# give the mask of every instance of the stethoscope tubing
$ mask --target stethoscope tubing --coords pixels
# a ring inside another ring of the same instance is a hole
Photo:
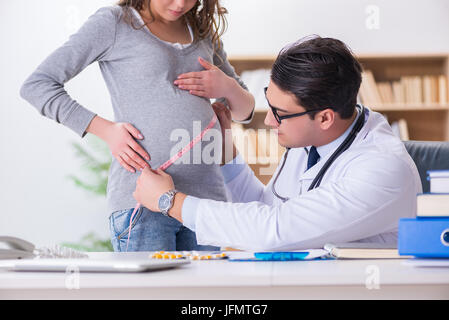
[[[323,179],[324,175],[329,168],[336,159],[351,146],[357,135],[362,128],[365,122],[365,109],[363,105],[359,105],[361,110],[361,113],[355,125],[348,136],[326,162],[315,177],[308,189],[310,191],[318,187]],[[278,194],[275,189],[275,185],[286,162],[289,152],[291,148],[287,148],[282,164],[272,184],[272,191],[275,196],[284,202],[290,199],[289,198],[283,197]]]

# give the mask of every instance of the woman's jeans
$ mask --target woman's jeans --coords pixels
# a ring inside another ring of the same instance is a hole
[[[131,230],[131,235],[129,239],[128,251],[188,251],[192,250],[199,251],[203,250],[212,251],[220,250],[214,246],[202,246],[197,244],[195,233],[189,229],[183,226],[180,222],[173,218],[165,216],[161,213],[151,211],[144,207],[140,207],[133,218]],[[126,251],[128,238],[129,224],[129,220],[135,208],[113,212],[109,218],[109,223],[111,235],[111,241],[114,251]]]

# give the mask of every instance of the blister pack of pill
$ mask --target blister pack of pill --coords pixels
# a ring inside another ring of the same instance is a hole
[[[150,254],[150,258],[155,259],[179,259],[202,260],[217,260],[224,259],[228,258],[227,254],[223,252],[213,252],[209,253],[205,252],[189,251],[173,251],[169,252],[163,251],[158,251]]]

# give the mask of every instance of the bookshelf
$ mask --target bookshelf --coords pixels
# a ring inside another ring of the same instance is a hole
[[[441,141],[449,141],[449,53],[433,54],[363,54],[356,56],[365,70],[361,89],[358,100],[373,110],[384,114],[391,124],[400,122],[406,124],[407,135],[410,140]],[[260,69],[270,69],[276,57],[272,56],[233,56],[228,59],[238,74],[248,71]],[[274,172],[276,162],[272,156],[270,162],[266,164],[256,163],[250,164],[258,177],[263,183],[267,183],[270,177],[266,173],[269,168]],[[241,126],[242,130],[253,129],[268,129],[263,122],[268,109],[256,109],[255,117],[251,124]],[[391,88],[390,97],[381,87],[382,86]],[[366,79],[366,71],[370,72],[372,76],[371,83]],[[372,91],[367,100],[367,90],[375,91],[374,98]],[[395,93],[393,98],[393,84],[397,85]],[[262,167],[265,171],[263,175],[258,174]],[[438,78],[444,78],[443,83],[438,83]],[[284,151],[279,149],[279,155]]]

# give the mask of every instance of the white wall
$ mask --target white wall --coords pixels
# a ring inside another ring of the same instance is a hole
[[[70,143],[75,140],[86,146],[86,141],[81,139],[69,130],[39,115],[35,110],[19,97],[19,88],[24,80],[50,52],[63,43],[71,33],[75,31],[84,20],[98,8],[115,2],[100,0],[17,0],[0,2],[0,148],[1,152],[0,173],[0,233],[19,236],[42,245],[78,240],[89,231],[94,231],[102,237],[109,237],[105,199],[92,196],[74,186],[65,176],[79,173],[80,163],[75,157]],[[299,1],[291,0],[224,0],[224,4],[230,12],[228,19],[230,26],[224,38],[225,47],[230,55],[275,54],[286,44],[310,34],[335,37],[344,41],[356,52],[449,52],[449,2],[445,0],[412,1],[320,0]],[[66,85],[68,92],[80,103],[104,117],[112,119],[109,95],[101,77],[98,67],[95,63]],[[370,9],[373,4],[378,11],[378,19]]]
[[[348,44],[356,53],[403,52],[449,52],[449,1],[443,0],[327,0],[225,0],[223,2],[228,10],[230,27],[224,39],[226,48],[230,54],[277,54],[284,45],[311,34],[337,38]]]

